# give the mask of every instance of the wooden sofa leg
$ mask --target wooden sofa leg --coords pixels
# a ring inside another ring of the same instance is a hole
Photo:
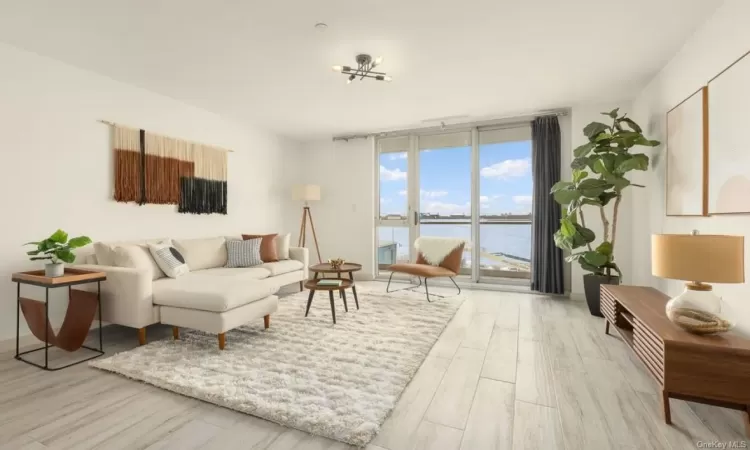
[[[225,346],[225,333],[221,333],[219,334],[218,335],[219,349],[222,350],[224,350]]]
[[[304,285],[303,281],[300,281],[299,283],[300,289],[300,291],[301,293],[304,289],[303,285],[304,287]]]
[[[270,314],[264,316],[264,328],[267,329],[270,327]]]
[[[146,328],[144,327],[138,329],[138,335],[139,345],[141,346],[146,344]]]
[[[180,339],[179,338],[179,327],[175,326],[172,327],[173,334],[173,338],[176,340]]]

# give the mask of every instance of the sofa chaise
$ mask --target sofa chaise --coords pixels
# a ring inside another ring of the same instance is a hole
[[[309,257],[307,248],[290,248],[288,258],[247,268],[227,268],[226,239],[242,239],[238,236],[200,238],[198,239],[174,239],[170,242],[181,253],[190,269],[190,273],[174,278],[166,277],[151,256],[148,247],[148,243],[164,243],[170,239],[157,239],[123,242],[100,242],[78,251],[75,268],[103,271],[107,274],[107,280],[101,283],[102,305],[102,320],[108,323],[123,325],[137,329],[140,346],[146,343],[146,326],[157,323],[172,325],[175,339],[179,338],[179,327],[187,327],[218,335],[219,349],[225,348],[225,332],[262,317],[266,329],[270,324],[270,315],[278,309],[277,291],[283,286],[301,282],[307,278]]]

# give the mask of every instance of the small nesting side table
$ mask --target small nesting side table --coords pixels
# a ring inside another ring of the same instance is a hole
[[[43,270],[14,273],[11,280],[17,283],[16,359],[48,371],[60,370],[104,355],[101,322],[101,295],[100,282],[106,280],[106,273],[69,268],[65,268],[64,275],[59,277],[46,277]],[[49,294],[50,288],[68,287],[68,307],[60,330],[55,334],[49,319]],[[84,348],[97,353],[93,356],[59,367],[49,367],[48,350],[53,346],[71,352]],[[20,313],[22,312],[30,330],[36,338],[45,343],[44,347],[19,353]],[[45,288],[45,302],[22,297],[20,293],[21,283]],[[97,312],[99,323],[99,349],[83,345]],[[44,365],[22,358],[22,355],[44,350]],[[88,283],[97,283],[97,293],[71,289],[73,286]]]
[[[305,316],[306,318],[308,316],[309,312],[315,292],[320,291],[328,291],[329,293],[331,312],[334,324],[336,324],[336,318],[333,291],[339,291],[344,303],[345,311],[348,312],[348,308],[345,290],[349,288],[354,288],[352,280],[341,279],[341,286],[318,285],[319,279],[307,280],[304,286],[311,291],[310,292],[308,299]]]
[[[308,270],[314,273],[314,280],[318,279],[320,274],[336,274],[336,278],[340,279],[342,278],[341,273],[348,273],[351,282],[351,286],[357,309],[359,309],[358,300],[353,273],[362,270],[362,265],[357,263],[347,262],[337,268],[333,268],[329,263],[322,263],[310,266]],[[343,289],[340,292],[340,296],[344,295]]]

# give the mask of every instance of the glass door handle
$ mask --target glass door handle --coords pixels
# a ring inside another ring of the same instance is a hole
[[[414,211],[414,225],[416,226],[418,223],[418,212],[416,211]]]

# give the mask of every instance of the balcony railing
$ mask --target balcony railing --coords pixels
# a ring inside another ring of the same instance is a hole
[[[489,267],[480,267],[480,277],[530,279],[529,265],[530,261],[525,258],[500,252],[480,252],[480,257],[484,259],[495,260],[515,270],[498,269]],[[480,226],[493,225],[528,225],[532,223],[530,215],[490,215],[480,216],[479,221]],[[460,215],[442,216],[427,214],[420,214],[419,223],[423,225],[472,225],[471,217]],[[392,262],[388,261],[393,257],[387,257],[383,254],[383,259],[379,258],[379,270],[385,270]],[[391,220],[406,220],[406,217],[398,215],[390,215],[386,217]],[[459,274],[464,275],[471,275],[471,269],[463,266]],[[397,249],[391,247],[386,254],[396,256]],[[472,249],[469,245],[466,250],[469,254]],[[397,245],[394,243],[387,243],[391,246]]]
[[[419,218],[419,223],[424,224],[467,225],[471,225],[471,216],[455,215],[443,216],[427,214],[422,213]],[[480,224],[532,224],[531,214],[528,215],[480,215],[479,220]],[[394,214],[388,214],[379,218],[382,220],[404,221],[408,218],[402,215]]]

